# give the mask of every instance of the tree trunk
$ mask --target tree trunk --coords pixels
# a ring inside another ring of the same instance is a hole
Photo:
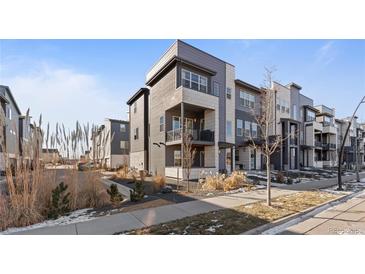
[[[271,169],[270,164],[271,166],[270,160],[270,156],[266,157],[267,180],[267,206],[271,206]]]

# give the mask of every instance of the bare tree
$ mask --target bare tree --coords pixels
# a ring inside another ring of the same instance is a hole
[[[183,170],[185,173],[187,180],[187,192],[189,192],[189,182],[191,173],[191,169],[193,164],[196,153],[196,149],[193,149],[192,144],[192,138],[191,134],[187,133],[184,133],[183,136]]]
[[[273,70],[271,69],[265,68],[264,80],[264,84],[261,91],[260,111],[256,112],[253,112],[254,120],[255,118],[258,128],[258,137],[256,140],[250,136],[251,143],[251,147],[256,150],[260,148],[265,159],[267,178],[267,205],[271,207],[271,157],[280,147],[284,139],[281,135],[275,132],[276,115],[275,114],[276,109],[275,98],[275,91],[272,86],[272,80]]]

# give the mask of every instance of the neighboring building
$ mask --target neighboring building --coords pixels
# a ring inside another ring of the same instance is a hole
[[[52,163],[53,164],[59,163],[61,159],[61,156],[58,150],[59,149],[44,149],[46,148],[42,149],[41,160],[44,164]]]
[[[2,111],[4,115],[4,127],[1,131],[0,158],[0,169],[4,171],[4,152],[7,153],[7,158],[13,166],[16,166],[16,162],[19,157],[20,151],[20,146],[19,142],[20,134],[19,128],[20,122],[21,112],[15,100],[9,87],[7,86],[0,85],[0,100]]]
[[[130,137],[129,135],[130,143],[130,166],[138,169],[139,170],[149,170],[149,133],[148,135],[149,127],[149,89],[145,88],[141,88],[129,99],[127,103],[129,105]]]
[[[92,138],[92,150],[90,153],[91,158],[95,159],[99,164],[108,168],[116,168],[122,165],[129,165],[129,122],[127,121],[111,119],[105,119],[105,123],[101,126],[99,128],[96,134]]]
[[[204,172],[230,172],[235,169],[252,170],[260,170],[266,167],[260,148],[253,149],[251,143],[253,139],[257,144],[261,144],[259,129],[255,117],[261,110],[261,89],[236,78],[234,66],[226,62],[177,39],[146,75],[146,87],[140,89],[128,100],[130,124],[130,166],[139,170],[146,170],[153,174],[159,174],[171,177],[185,177],[186,174],[182,168],[183,151],[182,136],[187,132],[192,138],[193,147],[196,153],[190,178],[199,178]],[[335,110],[322,105],[314,106],[313,99],[307,97],[301,93],[302,87],[294,83],[283,85],[277,82],[272,82],[275,98],[273,107],[275,120],[274,126],[270,130],[272,136],[281,135],[284,141],[281,146],[272,156],[273,168],[279,170],[297,170],[304,167],[334,167],[337,163],[338,148],[345,121],[335,119]],[[346,154],[347,162],[354,161],[350,154],[355,145],[355,135],[364,136],[364,129],[358,129],[359,125],[353,125]],[[359,156],[364,160],[364,139],[358,136],[358,147],[363,149]]]

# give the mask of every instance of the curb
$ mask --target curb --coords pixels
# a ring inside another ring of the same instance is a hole
[[[360,191],[340,197],[334,199],[323,203],[313,207],[307,209],[293,215],[290,215],[283,218],[275,221],[271,223],[266,224],[243,233],[240,235],[275,235],[279,233],[284,230],[298,221],[304,221],[312,217],[329,208],[344,202],[360,194],[365,191]]]

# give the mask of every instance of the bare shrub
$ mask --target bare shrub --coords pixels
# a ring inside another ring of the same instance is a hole
[[[243,187],[248,187],[251,185],[247,183],[247,180],[246,173],[238,171],[234,171],[230,176],[226,176],[225,174],[219,174],[211,175],[207,176],[201,187],[202,191],[214,191],[219,190],[224,192],[234,190]]]
[[[166,184],[166,177],[165,177],[161,175],[158,175],[154,176],[153,180],[155,183],[159,188],[163,188]]]

